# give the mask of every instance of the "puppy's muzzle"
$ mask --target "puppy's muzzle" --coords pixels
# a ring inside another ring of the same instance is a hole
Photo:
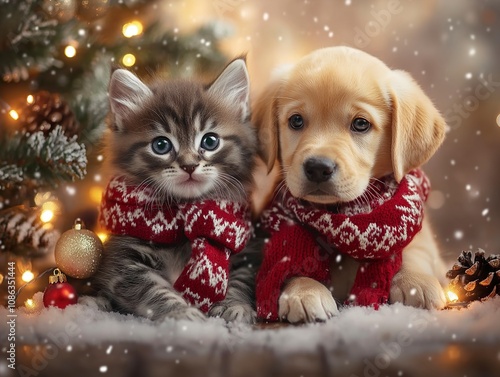
[[[333,161],[328,158],[317,156],[319,157],[311,157],[306,160],[303,164],[303,168],[305,175],[309,181],[317,183],[327,182],[335,173],[337,169],[337,165]]]

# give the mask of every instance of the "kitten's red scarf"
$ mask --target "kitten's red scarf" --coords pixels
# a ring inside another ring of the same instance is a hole
[[[188,302],[207,312],[214,303],[224,299],[227,290],[229,270],[229,256],[242,250],[250,238],[250,224],[247,203],[238,203],[221,200],[209,200],[173,205],[159,205],[154,201],[151,189],[127,185],[123,177],[115,177],[109,183],[101,201],[100,223],[113,234],[130,236],[163,244],[176,244],[190,240],[192,248],[191,258],[174,284],[174,288],[178,290]]]
[[[330,266],[332,254],[318,247],[321,243],[350,256],[361,262],[351,293],[355,303],[359,305],[372,305],[376,307],[388,301],[391,280],[402,264],[402,250],[411,241],[422,225],[424,203],[430,190],[429,180],[421,170],[413,170],[398,184],[391,175],[371,183],[365,199],[343,204],[335,208],[321,208],[300,200],[287,193],[284,198],[277,198],[262,215],[262,227],[272,233],[264,251],[264,259],[257,277],[256,291],[258,317],[267,320],[278,320],[278,301],[281,289],[286,280],[295,276],[306,276],[325,283],[330,279]]]

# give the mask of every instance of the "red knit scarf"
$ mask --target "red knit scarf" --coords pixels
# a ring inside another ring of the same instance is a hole
[[[243,249],[250,237],[250,224],[247,204],[231,202],[223,200],[209,200],[171,205],[158,205],[153,198],[152,191],[148,188],[127,185],[123,177],[115,177],[109,183],[101,201],[100,223],[113,234],[130,236],[163,244],[178,244],[190,240],[192,249],[191,257],[173,287],[178,290],[188,302],[207,312],[214,303],[224,299],[227,290],[229,269],[229,258],[232,253],[237,253]]]
[[[257,310],[259,318],[267,320],[278,320],[278,299],[284,282],[291,277],[306,276],[326,284],[330,278],[330,266],[333,248],[361,262],[351,293],[352,302],[359,305],[372,305],[376,307],[388,301],[392,278],[401,266],[403,249],[421,228],[422,224],[424,203],[427,198],[430,188],[429,180],[421,170],[414,170],[405,176],[399,185],[392,175],[372,181],[366,195],[351,202],[328,208],[316,206],[311,203],[299,200],[288,193],[282,198],[275,200],[262,216],[262,226],[271,233],[271,237],[264,250],[264,259],[257,278]],[[318,245],[327,246],[326,250]]]

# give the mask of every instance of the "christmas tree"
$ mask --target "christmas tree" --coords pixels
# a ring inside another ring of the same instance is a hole
[[[135,0],[0,0],[0,250],[1,266],[6,266],[5,261],[15,259],[21,274],[27,273],[23,280],[28,281],[35,276],[30,270],[32,259],[50,254],[62,230],[56,218],[66,216],[65,206],[58,196],[58,191],[68,183],[84,180],[94,161],[100,158],[88,158],[96,153],[106,127],[105,121],[108,112],[107,85],[113,67],[126,67],[140,75],[157,74],[176,76],[216,71],[226,60],[217,41],[228,31],[219,24],[210,24],[185,35],[162,22],[159,2]],[[0,285],[6,271],[0,271]],[[75,190],[74,182],[66,190]]]

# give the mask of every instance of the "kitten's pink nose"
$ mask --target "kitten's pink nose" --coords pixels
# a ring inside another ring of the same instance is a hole
[[[198,165],[199,164],[193,164],[191,165],[185,165],[181,166],[181,169],[185,171],[190,175],[195,171]]]

